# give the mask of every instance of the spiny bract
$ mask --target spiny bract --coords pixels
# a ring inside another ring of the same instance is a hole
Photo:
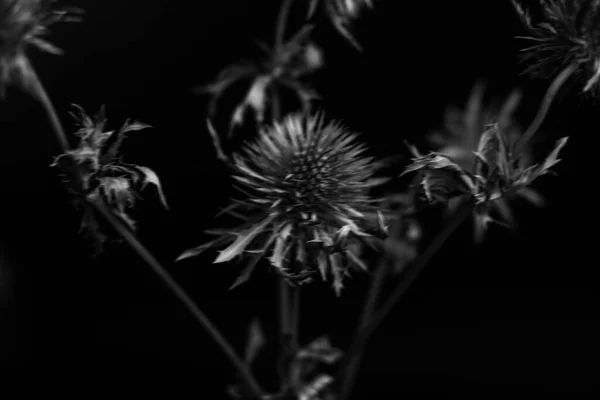
[[[532,36],[523,37],[536,43],[532,46],[524,49],[523,60],[529,64],[524,72],[533,76],[544,78],[557,73],[571,64],[578,66],[576,73],[585,81],[583,92],[589,92],[592,88],[597,87],[600,79],[600,0],[550,0],[540,1],[541,9],[541,22],[535,24],[530,16],[519,4],[516,0],[512,1],[523,23]]]
[[[78,146],[56,157],[51,166],[58,168],[64,183],[71,193],[76,195],[75,202],[78,206],[78,196],[83,196],[87,201],[95,203],[104,201],[116,215],[122,219],[130,229],[136,230],[136,223],[128,214],[127,209],[133,207],[138,196],[137,191],[142,189],[148,184],[154,185],[157,189],[162,204],[168,208],[158,177],[154,171],[147,167],[122,162],[119,156],[119,148],[127,133],[148,128],[151,126],[138,122],[126,121],[118,131],[105,131],[106,120],[104,106],[99,111],[94,118],[88,116],[81,107],[74,105],[80,114],[71,114],[78,122],[81,128],[74,133],[79,139]],[[84,211],[81,229],[94,241],[97,255],[108,237],[102,232],[98,223],[87,207]]]
[[[60,10],[50,10],[48,5],[54,1],[30,0],[0,0],[0,96],[4,98],[5,90],[5,85],[21,78],[18,74],[22,73],[26,60],[25,52],[28,46],[33,46],[43,51],[55,54],[61,54],[61,50],[48,42],[44,38],[48,32],[48,27],[52,24],[59,21],[80,21],[74,14],[82,12],[78,9]]]
[[[185,252],[179,259],[196,255],[210,247],[232,243],[220,253],[215,263],[225,262],[244,254],[253,254],[252,260],[233,286],[245,281],[258,261],[269,251],[271,265],[290,282],[302,283],[312,280],[311,276],[319,270],[323,280],[333,277],[333,286],[338,296],[343,286],[343,277],[349,273],[349,265],[367,269],[359,257],[360,247],[372,239],[370,231],[383,233],[387,230],[383,214],[378,211],[376,201],[369,196],[370,189],[386,180],[373,177],[383,164],[363,155],[366,148],[356,140],[357,134],[349,133],[336,122],[324,123],[321,115],[292,114],[283,120],[261,130],[258,139],[245,147],[243,155],[234,155],[234,178],[242,184],[246,199],[236,201],[227,211],[243,220],[242,224],[232,230],[225,229],[214,231],[219,237],[214,241]]]

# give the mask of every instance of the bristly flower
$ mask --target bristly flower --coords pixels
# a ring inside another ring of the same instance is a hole
[[[80,113],[71,115],[79,122],[80,129],[74,133],[80,139],[77,147],[56,157],[51,166],[59,168],[64,182],[69,191],[77,196],[82,196],[91,203],[104,202],[132,230],[136,229],[135,221],[127,214],[127,209],[133,207],[138,196],[138,191],[143,190],[146,185],[151,184],[156,187],[162,204],[168,209],[158,176],[150,168],[122,162],[119,156],[119,148],[125,138],[127,133],[148,128],[151,126],[138,122],[126,121],[118,131],[105,131],[106,118],[103,106],[94,118],[88,116],[81,107],[74,105]],[[90,211],[85,208],[82,222],[81,229],[94,240],[97,252],[101,251],[103,243],[109,238],[102,230]]]
[[[310,111],[313,100],[320,97],[303,78],[321,67],[323,62],[320,49],[309,40],[313,27],[307,24],[289,40],[279,48],[271,48],[265,43],[258,43],[265,55],[257,62],[245,60],[224,69],[213,83],[197,88],[196,93],[201,94],[208,93],[211,97],[208,109],[209,124],[208,128],[220,158],[227,158],[221,144],[221,139],[210,122],[216,115],[218,102],[228,89],[237,84],[245,84],[249,85],[243,100],[239,102],[230,116],[227,139],[232,139],[234,129],[242,125],[250,113],[258,124],[263,124],[270,106],[279,106],[279,100],[284,90],[288,91],[295,95],[305,113]]]
[[[532,36],[520,37],[536,42],[533,46],[523,49],[524,55],[522,60],[530,65],[524,71],[531,76],[545,78],[554,74],[570,65],[577,65],[576,73],[585,81],[583,92],[587,92],[598,85],[600,78],[600,0],[549,0],[541,1],[541,22],[535,24],[527,12],[520,6],[516,0],[511,0],[524,25]]]
[[[323,4],[325,11],[334,27],[347,41],[359,51],[363,51],[362,47],[351,32],[352,26],[360,16],[362,11],[366,8],[373,8],[373,2],[370,0],[309,0],[308,19],[314,15],[318,5]]]
[[[57,21],[79,21],[75,14],[82,12],[78,9],[51,10],[49,4],[54,1],[30,0],[0,0],[0,97],[4,97],[6,85],[15,82],[21,83],[26,63],[26,49],[31,46],[52,54],[62,54],[61,50],[46,41],[45,37],[48,32],[48,27]]]
[[[422,188],[427,200],[432,203],[448,203],[452,206],[456,205],[454,200],[468,196],[474,203],[475,238],[478,243],[482,240],[489,224],[493,222],[508,227],[515,227],[508,201],[514,194],[520,196],[537,205],[542,205],[541,196],[529,187],[535,179],[550,172],[550,168],[559,162],[558,154],[567,142],[567,137],[558,140],[553,151],[542,163],[533,164],[523,151],[517,154],[515,150],[520,136],[512,119],[512,114],[518,103],[519,94],[513,93],[504,104],[497,118],[481,125],[487,112],[482,108],[480,87],[476,87],[469,102],[469,106],[463,118],[463,131],[450,138],[438,151],[423,155],[413,146],[409,147],[414,156],[413,161],[403,172],[422,171]],[[500,219],[495,219],[492,215],[498,213]]]
[[[226,211],[244,220],[241,225],[231,230],[225,229],[214,231],[219,237],[212,242],[184,252],[178,260],[196,255],[210,247],[229,245],[218,256],[214,263],[226,262],[238,256],[252,255],[249,265],[234,284],[235,286],[247,280],[257,262],[270,252],[270,264],[292,284],[309,282],[317,271],[324,281],[332,278],[335,292],[339,295],[343,285],[343,277],[349,274],[350,267],[367,268],[358,256],[361,246],[370,242],[377,233],[384,233],[387,229],[383,214],[378,212],[377,201],[368,196],[371,189],[387,180],[374,178],[374,174],[385,164],[364,155],[366,148],[357,141],[357,134],[351,133],[335,122],[324,123],[321,115],[292,114],[283,120],[260,130],[258,139],[245,147],[243,154],[234,156],[234,178],[242,184],[246,199],[237,201]]]

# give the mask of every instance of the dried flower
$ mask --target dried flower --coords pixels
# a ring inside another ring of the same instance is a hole
[[[137,192],[144,189],[146,185],[151,184],[157,188],[160,199],[164,206],[168,207],[158,177],[154,171],[147,167],[122,162],[118,154],[120,146],[128,132],[141,130],[151,127],[143,123],[126,121],[118,131],[105,131],[106,118],[103,106],[94,118],[89,117],[81,107],[74,105],[80,113],[71,115],[80,123],[80,129],[74,133],[80,139],[77,147],[56,157],[51,166],[59,168],[65,184],[72,194],[84,197],[87,201],[95,203],[104,201],[118,217],[122,219],[130,229],[135,230],[136,224],[127,213],[127,209],[133,207],[138,196]],[[98,252],[108,237],[102,232],[98,223],[87,208],[84,212],[81,229],[94,239]]]
[[[54,1],[30,0],[0,0],[0,97],[4,97],[6,88],[5,86],[16,81],[21,83],[24,75],[27,62],[26,50],[30,45],[43,51],[54,54],[61,54],[62,51],[45,40],[49,26],[58,21],[79,21],[80,19],[75,17],[75,13],[81,13],[79,9],[57,10],[50,10],[48,4]]]
[[[357,50],[362,51],[362,46],[356,40],[351,32],[353,24],[359,17],[365,8],[373,8],[373,4],[371,0],[310,0],[308,15],[308,19],[313,16],[320,2],[324,5],[327,14],[331,22],[337,31],[353,45]]]
[[[200,94],[207,93],[211,96],[208,112],[209,119],[214,118],[217,112],[217,103],[226,91],[236,84],[249,83],[244,99],[238,103],[230,117],[227,138],[231,138],[235,128],[243,124],[249,111],[253,114],[257,123],[264,123],[269,106],[279,106],[278,101],[275,97],[281,95],[282,90],[291,91],[298,99],[305,113],[310,111],[312,101],[319,98],[318,94],[302,79],[322,66],[321,50],[308,40],[312,30],[312,26],[306,25],[288,41],[280,47],[270,48],[266,43],[258,43],[265,54],[259,62],[249,61],[243,61],[226,68],[220,73],[215,82],[201,87],[195,91]],[[209,130],[216,148],[222,159],[224,155],[219,136],[209,121]]]
[[[358,256],[361,246],[373,239],[369,231],[380,233],[387,231],[384,214],[377,210],[376,201],[369,197],[369,190],[387,179],[375,179],[374,175],[383,164],[363,155],[365,147],[357,141],[357,135],[348,132],[336,122],[324,123],[321,115],[308,116],[301,114],[293,114],[278,122],[261,130],[258,139],[245,147],[244,155],[234,155],[234,178],[242,184],[247,199],[236,201],[227,211],[244,222],[236,228],[213,231],[219,237],[212,242],[184,252],[178,260],[196,255],[210,247],[231,244],[221,252],[214,263],[224,262],[246,254],[253,255],[250,263],[233,286],[246,281],[258,261],[270,252],[270,262],[276,271],[293,283],[306,283],[318,270],[324,281],[332,277],[334,290],[339,295],[342,288],[344,276],[349,274],[349,267],[367,268]]]
[[[526,157],[524,152],[516,153],[515,149],[520,136],[515,125],[512,121],[512,113],[518,103],[518,93],[514,92],[504,104],[498,117],[484,125],[485,130],[481,134],[480,124],[489,113],[484,110],[481,103],[481,87],[476,87],[472,94],[464,118],[464,130],[451,137],[439,151],[423,155],[413,146],[408,146],[414,156],[413,161],[404,172],[423,171],[421,182],[424,194],[431,203],[449,203],[454,206],[454,200],[466,194],[474,201],[475,229],[475,241],[482,240],[489,223],[493,222],[509,227],[514,226],[514,221],[507,200],[514,195],[520,196],[540,206],[542,197],[529,187],[536,178],[550,172],[550,168],[559,162],[558,154],[567,141],[567,137],[560,139],[551,153],[542,163],[532,164],[530,157]],[[501,219],[492,218],[492,213],[498,213]]]
[[[532,46],[524,49],[523,60],[530,64],[524,72],[535,77],[545,78],[552,75],[572,64],[578,66],[577,72],[585,82],[583,92],[587,92],[598,85],[600,78],[600,0],[551,0],[541,1],[541,13],[542,21],[536,24],[532,22],[530,15],[520,6],[516,0],[512,1],[523,23],[532,36],[523,37],[536,43]]]

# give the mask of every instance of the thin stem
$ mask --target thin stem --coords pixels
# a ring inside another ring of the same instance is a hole
[[[519,148],[516,150],[518,155],[523,148],[523,147],[533,136],[541,126],[547,114],[554,99],[562,86],[575,71],[579,65],[578,63],[571,63],[558,74],[549,87],[546,92],[539,109],[533,121],[519,140]]]
[[[114,216],[104,203],[92,203],[85,198],[83,204],[96,210],[115,230],[144,261],[152,268],[159,277],[207,331],[237,371],[248,388],[257,399],[262,397],[263,391],[258,384],[244,363],[237,355],[232,347],[203,312],[197,307],[193,301],[166,271],[156,258],[148,251],[122,222]],[[33,96],[42,103],[51,122],[51,126],[62,149],[65,153],[70,148],[62,126],[51,101],[41,82],[29,62],[27,62],[28,88]]]
[[[25,79],[26,80],[25,84],[27,89],[33,97],[37,99],[41,103],[45,110],[52,128],[62,152],[65,152],[70,149],[70,146],[59,118],[53,105],[46,91],[33,67],[26,56],[23,56],[21,61],[24,69]]]
[[[379,298],[384,279],[388,270],[388,260],[385,253],[382,253],[367,293],[368,295],[367,300],[364,304],[359,321],[358,326],[355,332],[355,337],[349,351],[347,362],[344,373],[342,382],[342,386],[339,399],[344,400],[348,399],[351,391],[354,385],[355,377],[358,371],[358,367],[363,353],[364,348],[361,336],[361,332],[366,329],[370,316],[374,311]]]
[[[361,335],[365,341],[380,324],[391,311],[410,286],[412,285],[420,273],[446,241],[451,235],[471,213],[472,207],[472,203],[468,200],[456,211],[452,219],[446,226],[433,240],[428,247],[408,270],[407,274],[401,282],[379,310],[373,316],[370,322]]]
[[[300,311],[300,300],[301,290],[300,286],[296,286],[291,288],[291,302],[290,307],[291,313],[290,317],[291,341],[291,348],[294,353],[298,351],[299,345],[299,333]]]
[[[132,232],[119,221],[105,205],[93,203],[93,207],[109,222],[118,233],[130,246],[152,269],[203,327],[217,344],[237,371],[248,388],[258,400],[262,397],[263,391],[258,384],[243,361],[238,357],[233,348],[210,320],[197,306],[189,296],[166,271],[160,263],[138,240]]]
[[[278,53],[281,49],[284,43],[285,37],[285,30],[287,23],[289,14],[293,0],[284,0],[279,11],[276,28],[275,35],[275,52]]]

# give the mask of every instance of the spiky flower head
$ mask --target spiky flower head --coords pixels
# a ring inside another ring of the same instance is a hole
[[[136,224],[127,211],[134,206],[139,192],[150,183],[157,188],[162,204],[167,207],[159,179],[155,172],[148,167],[125,163],[119,157],[119,148],[129,132],[145,129],[151,126],[138,122],[126,121],[118,131],[105,131],[106,120],[104,106],[93,118],[87,115],[81,107],[74,105],[79,114],[72,113],[73,118],[77,121],[80,127],[75,133],[79,140],[77,147],[56,157],[51,166],[58,168],[68,190],[76,196],[75,205],[81,205],[76,201],[82,196],[87,201],[94,203],[104,202],[132,230],[136,230]],[[81,228],[94,242],[98,253],[104,243],[108,238],[90,211],[85,208]]]
[[[591,88],[598,88],[598,83],[600,79],[600,0],[540,0],[541,18],[540,23],[535,23],[528,12],[522,8],[516,0],[511,0],[517,11],[524,25],[532,36],[521,37],[533,41],[534,45],[524,49],[523,61],[529,64],[524,72],[532,76],[546,78],[556,74],[570,65],[577,66],[576,74],[584,83],[582,91],[592,93]]]
[[[328,17],[336,30],[353,46],[359,51],[364,50],[352,33],[354,23],[358,19],[365,8],[373,8],[373,4],[372,0],[310,0],[309,6],[308,19],[313,16],[319,4],[322,4]]]
[[[470,199],[474,205],[475,241],[481,242],[490,223],[496,223],[508,227],[514,227],[514,222],[508,201],[515,196],[520,196],[538,205],[542,204],[541,196],[530,187],[535,179],[550,172],[550,168],[559,162],[558,154],[567,142],[567,137],[558,140],[553,150],[543,162],[534,164],[531,157],[526,157],[525,146],[519,143],[521,136],[516,125],[512,119],[512,113],[518,104],[519,96],[517,92],[512,93],[501,108],[498,117],[488,121],[482,126],[484,116],[492,114],[482,106],[481,87],[476,87],[471,96],[468,107],[462,119],[464,130],[447,139],[447,142],[437,151],[422,155],[413,145],[409,147],[414,156],[412,162],[403,173],[421,171],[422,175],[421,182],[424,195],[430,203],[449,203],[453,208],[458,200]]]
[[[48,33],[49,26],[58,21],[80,21],[75,15],[81,11],[76,9],[51,10],[49,6],[55,1],[31,0],[0,0],[0,96],[4,98],[6,85],[15,81],[19,82],[26,71],[26,49],[31,46],[43,51],[54,54],[61,54],[62,51],[47,41],[45,37]]]
[[[321,51],[315,44],[310,41],[310,35],[313,29],[312,25],[305,25],[291,38],[279,46],[270,46],[265,43],[259,42],[259,46],[263,54],[257,61],[251,60],[244,60],[222,70],[215,81],[196,89],[196,93],[211,95],[208,110],[209,124],[208,128],[219,156],[222,160],[227,158],[227,151],[223,148],[221,135],[218,134],[210,121],[216,117],[218,103],[226,92],[235,85],[243,85],[247,87],[243,99],[239,101],[230,115],[226,137],[229,141],[233,136],[235,129],[243,125],[250,114],[256,123],[260,124],[264,123],[269,109],[280,106],[280,101],[284,93],[291,93],[299,103],[303,112],[309,112],[313,101],[319,98],[318,94],[304,78],[321,67],[323,63]]]
[[[214,263],[226,262],[238,256],[251,255],[250,264],[233,286],[246,280],[258,261],[270,252],[269,261],[276,271],[293,283],[304,283],[310,281],[315,273],[320,273],[323,280],[332,279],[335,291],[339,295],[343,285],[344,276],[348,275],[351,267],[367,268],[359,257],[361,246],[369,243],[373,236],[386,231],[384,215],[377,210],[377,201],[369,196],[370,189],[386,180],[375,178],[375,173],[384,165],[363,154],[367,148],[357,141],[357,134],[349,132],[337,122],[324,123],[322,115],[291,114],[283,120],[261,130],[258,139],[245,147],[243,153],[234,155],[234,177],[240,184],[246,198],[235,202],[227,211],[242,219],[242,223],[234,228],[215,231],[218,237],[215,241],[187,251],[178,258],[182,259],[196,255],[210,247],[228,245],[218,256]]]

